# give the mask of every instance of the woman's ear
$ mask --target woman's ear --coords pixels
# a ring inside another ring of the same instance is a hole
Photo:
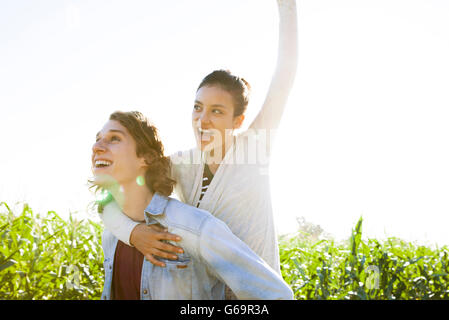
[[[234,125],[233,129],[239,129],[242,125],[245,118],[245,115],[243,114],[235,117],[234,117],[233,121]]]

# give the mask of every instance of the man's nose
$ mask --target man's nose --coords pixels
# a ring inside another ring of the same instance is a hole
[[[93,153],[96,154],[101,153],[105,151],[105,148],[103,144],[103,142],[101,139],[99,140],[93,144],[92,149]]]

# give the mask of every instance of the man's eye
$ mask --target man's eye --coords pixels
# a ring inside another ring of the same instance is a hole
[[[211,112],[218,114],[222,114],[222,111],[218,109],[213,109],[213,111]]]
[[[199,111],[201,107],[198,105],[194,105],[194,109],[195,111]]]
[[[112,136],[110,140],[113,141],[120,141],[120,138],[116,136]]]

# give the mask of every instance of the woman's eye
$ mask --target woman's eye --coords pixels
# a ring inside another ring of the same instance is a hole
[[[120,138],[116,136],[112,136],[110,140],[113,141],[120,141]]]
[[[194,109],[195,111],[199,111],[201,107],[198,105],[194,105]]]

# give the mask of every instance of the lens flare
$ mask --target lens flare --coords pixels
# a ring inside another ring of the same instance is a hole
[[[136,183],[140,186],[144,186],[145,184],[145,178],[142,176],[138,176],[136,179]]]
[[[101,206],[103,207],[114,199],[111,193],[106,190],[102,189],[100,193],[97,196],[97,198],[96,203]]]

